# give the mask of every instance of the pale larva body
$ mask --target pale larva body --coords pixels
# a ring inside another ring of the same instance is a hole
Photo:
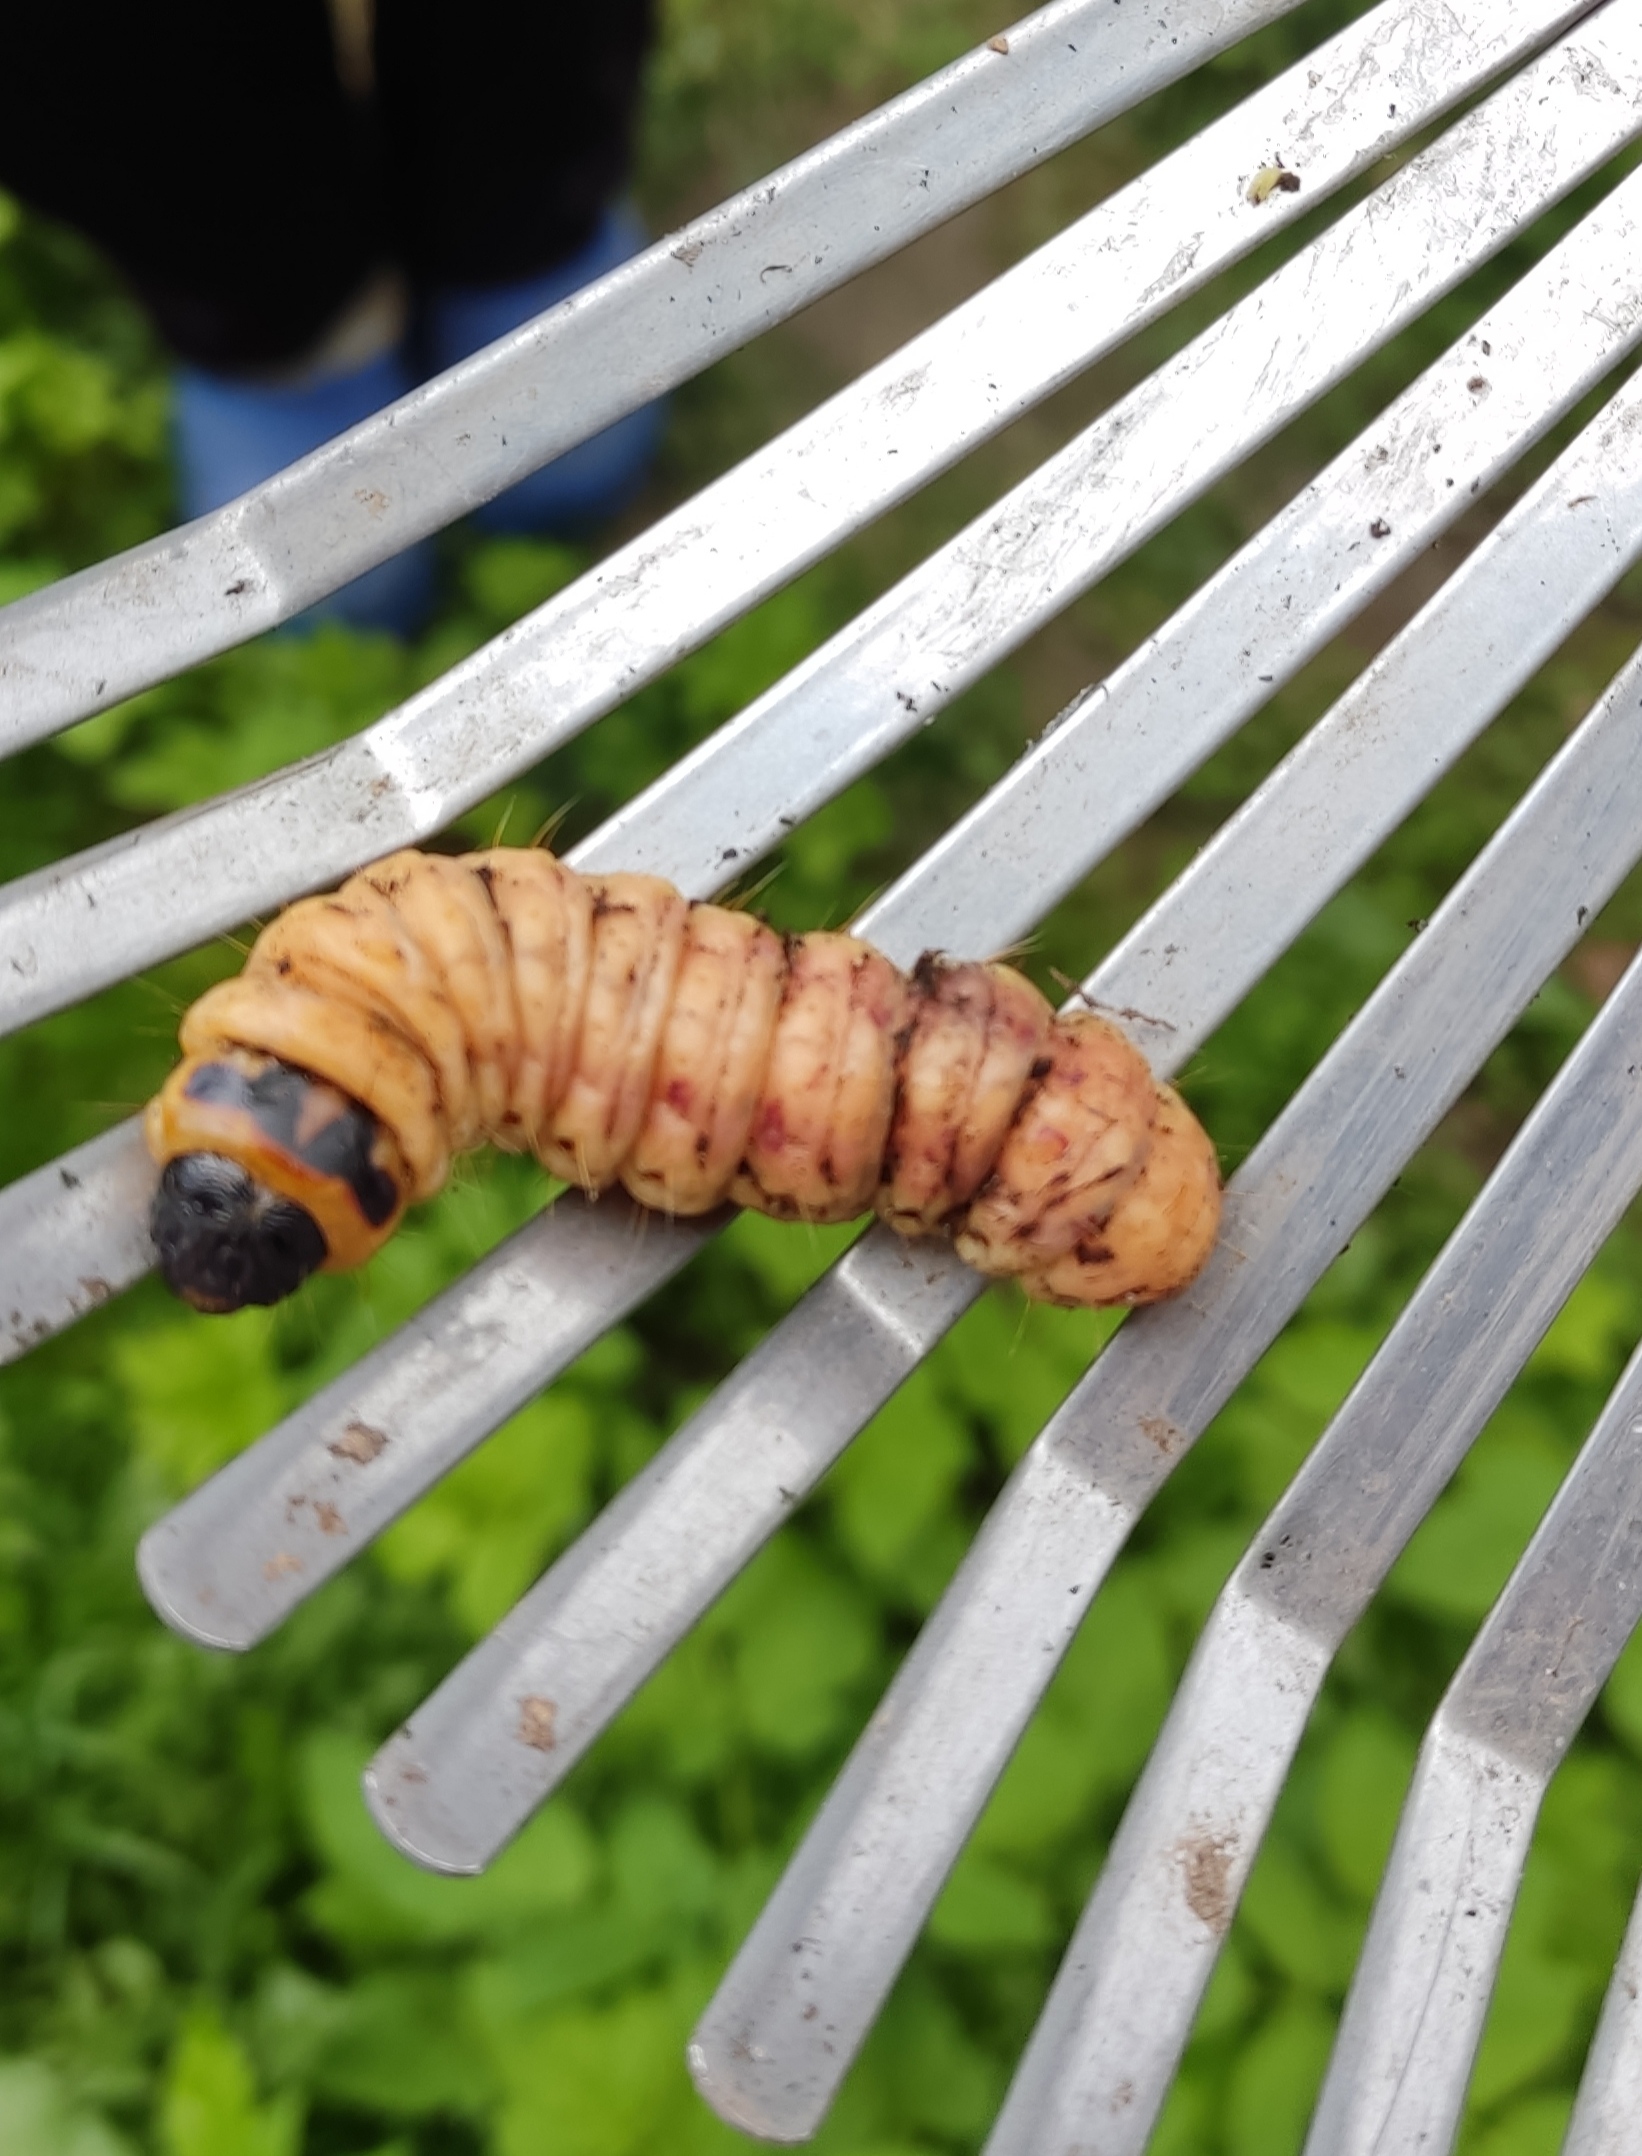
[[[207,992],[182,1021],[183,1060],[147,1113],[148,1142],[164,1172],[154,1220],[162,1264],[173,1286],[204,1309],[277,1299],[316,1266],[356,1265],[390,1234],[405,1206],[438,1190],[454,1155],[484,1142],[533,1151],[547,1168],[593,1194],[621,1183],[645,1206],[695,1216],[731,1200],[786,1219],[838,1222],[872,1209],[904,1236],[946,1235],[981,1273],[1018,1277],[1029,1296],[1077,1305],[1145,1303],[1179,1291],[1205,1262],[1219,1222],[1220,1184],[1211,1144],[1187,1108],[1116,1029],[1091,1012],[1057,1017],[1025,977],[1004,965],[924,957],[909,977],[862,939],[826,931],[784,938],[746,913],[688,901],[661,879],[638,875],[580,876],[538,849],[497,849],[460,858],[401,852],[281,914],[257,940],[242,975]]]

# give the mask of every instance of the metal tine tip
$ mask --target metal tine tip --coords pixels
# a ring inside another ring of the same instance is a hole
[[[1638,133],[1642,37],[1635,0],[1615,0],[1535,60],[820,649],[668,777],[662,792],[697,790],[695,847],[675,878],[696,891],[723,880],[728,851],[744,862],[779,840],[786,826],[895,746]],[[771,569],[783,536],[803,524],[805,488],[777,444],[754,460],[756,487],[733,474],[363,734],[292,769],[12,883],[0,896],[0,938],[12,962],[0,976],[0,1029],[14,1029],[439,827],[527,768],[801,564]],[[677,844],[668,825],[637,816],[618,821],[626,867],[647,868]],[[837,469],[859,469],[859,445],[838,444]],[[827,498],[837,474],[815,472],[815,491]],[[1022,323],[1011,313],[1001,327],[1018,345]],[[731,755],[745,792],[716,760]]]
[[[271,628],[738,347],[1300,3],[1296,0],[1174,0],[1165,17],[1094,0],[1058,0],[656,244],[638,257],[219,510],[0,611],[0,679],[7,693],[5,749],[17,748]],[[1554,27],[1577,9],[1509,7]]]
[[[1635,341],[1642,318],[1642,284],[1626,275],[1642,254],[1629,199],[1617,195],[1388,411],[1104,686],[1063,721],[858,926],[904,962],[932,943],[972,950],[1022,933],[1375,592]],[[587,1280],[598,1278],[613,1322],[697,1248],[704,1230],[677,1226],[665,1238],[639,1233],[626,1206],[607,1204],[596,1228],[573,1207],[557,1258],[550,1219],[527,1227],[474,1280],[451,1289],[408,1327],[241,1456],[151,1530],[140,1557],[146,1589],[169,1623],[220,1646],[253,1644],[587,1343]],[[1554,487],[1618,505],[1524,551],[1539,635],[1508,646],[1519,673],[1601,594],[1626,559],[1629,499],[1619,500],[1629,441],[1622,402],[1542,484],[1507,529],[1563,509]],[[364,1475],[336,1446],[356,1420],[398,1440]],[[929,1262],[889,1240],[879,1262],[916,1302],[929,1286]],[[504,1279],[520,1346],[490,1361],[482,1347]],[[1193,1023],[1185,1011],[1178,1026],[1146,1027],[1148,1048],[1171,1068]],[[574,857],[604,865],[627,857],[610,825]],[[1285,888],[1270,917],[1304,925],[1308,892],[1303,882]],[[1469,656],[1461,645],[1446,653],[1439,707],[1459,711],[1450,683]],[[1489,344],[1493,394],[1480,398],[1470,385],[1480,345]],[[1475,625],[1460,611],[1466,634],[1488,649],[1493,616],[1487,600]],[[1565,328],[1550,300],[1574,293],[1578,329]],[[1363,547],[1363,532],[1387,511],[1394,526],[1381,543]],[[1429,748],[1409,769],[1429,785],[1440,767]],[[1337,838],[1323,852],[1329,862],[1360,858]],[[584,1255],[591,1237],[605,1254],[591,1275]],[[885,1391],[911,1367],[891,1356]],[[665,833],[666,794],[647,810]],[[877,1370],[882,1349],[874,1340],[860,1367]],[[847,1304],[841,1322],[878,1328]],[[1374,828],[1359,801],[1358,838]],[[1318,810],[1335,821],[1332,793]]]
[[[579,1753],[980,1290],[975,1279],[873,1231],[785,1321],[381,1753],[372,1771],[373,1804],[389,1834],[421,1861],[453,1870],[479,1869],[542,1802]],[[1176,1069],[1642,550],[1642,385],[1626,387],[1478,548],[1088,983],[1087,995],[1127,1009],[1162,1069]],[[1032,753],[1035,763],[1109,768],[1104,749],[1078,737],[1110,723],[1129,696],[1192,698],[1205,683],[1227,679],[1171,625],[1114,679],[1108,700],[1090,699]],[[908,949],[933,928],[926,858],[862,922]],[[1100,793],[1086,780],[1070,785],[1068,816],[1048,825],[1043,876],[1053,882],[1082,808],[1102,844]],[[1291,626],[1306,610],[1283,605],[1287,581],[1253,576],[1241,556],[1211,586],[1227,600],[1269,588],[1276,622]],[[519,1700],[551,1696],[557,1713],[552,1753],[529,1752],[517,1742]],[[1019,871],[997,883],[1006,931],[1016,933],[1032,895],[1016,910]],[[973,864],[993,834],[988,811],[1007,783],[968,819]],[[1291,558],[1326,580],[1337,555],[1296,545]],[[200,1570],[214,1564],[210,1533],[194,1536]],[[635,1580],[645,1583],[642,1625],[629,1613]],[[1300,650],[1280,651],[1280,670],[1300,664]],[[1346,473],[1362,471],[1360,448],[1341,462]],[[1352,817],[1341,823],[1342,787],[1350,792]],[[1521,636],[1499,635],[1505,620],[1522,623]]]
[[[1642,762],[1635,757],[1642,663],[1633,660],[1489,844],[1231,1181],[1220,1245],[1191,1291],[1179,1301],[1132,1314],[1023,1458],[851,1757],[697,2030],[690,2061],[703,2095],[729,2121],[777,2141],[814,2132],[1089,1602],[1140,1512],[1381,1196],[1632,863],[1642,840]],[[1139,1003],[1147,976],[1118,969],[1105,1001]],[[1522,907],[1523,876],[1535,879],[1536,906]]]
[[[1637,1897],[1603,2004],[1563,2146],[1563,2156],[1626,2156],[1634,2141],[1636,2119],[1642,2115],[1642,1897]]]
[[[46,1333],[74,1320],[107,1292],[126,1286],[143,1270],[142,1245],[128,1233],[111,1237],[106,1227],[111,1213],[141,1174],[140,1140],[133,1124],[123,1140],[110,1135],[0,1193],[0,1309],[8,1314],[0,1354],[20,1352]],[[721,768],[713,762],[732,745],[737,756],[749,755],[766,791],[750,804],[742,797],[741,861],[776,837],[790,800],[792,750],[778,742],[772,754],[760,738],[753,714],[771,715],[788,731],[801,727],[818,705],[825,706],[836,686],[830,670],[851,658],[847,631],[787,684],[778,684],[715,749],[696,761],[690,775],[667,784],[684,788],[683,809],[700,820],[689,852],[669,838],[669,819],[656,813],[660,799],[653,792],[605,833],[611,865],[648,865],[704,891],[723,876],[724,836],[732,804],[726,800]],[[258,836],[258,805],[278,807],[282,789],[286,811],[292,786],[303,793],[322,783],[330,759],[322,757],[295,779],[281,780],[229,800],[225,809],[195,811],[112,848],[136,875],[135,889],[144,898],[128,921],[163,910],[167,901],[152,888],[159,876],[153,853],[189,855],[193,838],[212,835],[213,819],[226,815],[250,847],[269,850]],[[0,895],[0,923],[10,909],[51,911],[64,892],[54,871]],[[1146,534],[1139,531],[1107,539],[1107,561],[1089,559],[1092,548],[1087,542],[1072,570],[1085,583]],[[1162,486],[1147,472],[1145,480],[1157,522],[1182,504],[1190,489],[1180,484]],[[1004,654],[1021,632],[1006,618],[972,661],[975,671]],[[210,861],[178,859],[172,892],[209,882]],[[967,535],[961,559],[947,564],[955,573],[988,547],[992,520],[985,519]],[[1081,486],[1082,470],[1062,475],[1062,494],[1091,505],[1105,492]],[[76,903],[60,907],[59,935],[84,951],[88,940],[70,932],[79,908]],[[248,909],[235,899],[211,922],[194,922],[200,935],[229,924]],[[1113,430],[1108,420],[1083,439],[1086,457],[1096,457]],[[1409,539],[1406,525],[1378,543],[1383,565]],[[114,966],[119,972],[162,954],[157,948],[124,952]],[[1029,484],[1003,506],[1030,526]],[[91,885],[107,879],[87,868],[84,856],[79,869],[82,899],[94,896]],[[157,938],[167,950],[187,941],[192,930],[179,925]],[[956,918],[943,935],[952,948],[966,947]],[[832,778],[838,786],[855,772],[859,751]],[[977,924],[978,948],[996,934],[990,919]],[[1375,501],[1404,510],[1390,498],[1391,469]],[[231,832],[225,828],[216,831],[216,855],[229,848]],[[1136,401],[1129,398],[1115,416],[1120,431]],[[925,695],[925,716],[945,700],[932,690]],[[274,897],[293,895],[291,877],[285,873]],[[1165,432],[1174,424],[1166,402],[1157,431]],[[1482,485],[1486,470],[1471,472],[1466,484]],[[908,716],[897,701],[894,712],[904,732]],[[1251,670],[1239,646],[1238,667],[1245,676]],[[270,820],[276,831],[284,828],[285,816],[275,813]],[[642,864],[630,857],[640,844],[647,848]],[[1552,191],[1566,183],[1567,173],[1557,170]],[[1183,390],[1191,380],[1177,381],[1178,367],[1170,375],[1170,381]],[[106,870],[113,867],[106,848],[100,857]],[[293,833],[290,844],[300,852],[302,836]],[[1561,62],[1555,57],[1541,64],[1555,70]],[[694,788],[703,796],[699,806],[690,798]],[[72,1000],[72,993],[58,988],[60,1000]],[[1146,458],[1129,458],[1144,471]],[[99,917],[110,920],[110,909],[103,905]],[[1066,589],[1057,604],[1074,594]],[[81,989],[101,983],[81,981]],[[1195,483],[1205,485],[1212,472]]]
[[[1012,2156],[1097,2138],[1104,2156],[1138,2156],[1150,2136],[1314,1702],[1339,1647],[1642,1183],[1642,1114],[1619,1112],[1642,1033],[1642,968],[1632,968],[1533,1113],[1218,1598],[1118,1832],[988,2144],[989,2156]],[[1315,2153],[1448,2146],[1539,1793],[1642,1609],[1635,1496],[1642,1496],[1642,1456],[1630,1438],[1638,1376],[1622,1389],[1453,1684],[1429,1739],[1310,2142]],[[1565,1642],[1547,1679],[1544,1641]]]
[[[1561,1489],[1451,1683],[1424,1740],[1306,2145],[1311,2156],[1351,2156],[1395,2146],[1447,2149],[1455,2135],[1538,1812],[1549,1783],[1642,1613],[1642,1352],[1633,1357]],[[1575,1283],[1548,1220],[1586,1260],[1642,1182],[1642,1118],[1635,1110],[1633,1074],[1642,1033],[1642,977],[1635,965],[1592,1029],[1579,1083],[1550,1090],[1566,1120],[1558,1130],[1540,1113],[1524,1131],[1540,1151],[1517,1178],[1539,1212],[1515,1211],[1510,1232],[1521,1234],[1521,1270],[1502,1248],[1475,1251],[1460,1329],[1482,1335],[1502,1319],[1519,1336],[1546,1297],[1528,1278],[1536,1261],[1550,1265],[1562,1294]],[[1399,1515],[1434,1497],[1438,1482],[1407,1446],[1395,1448]],[[1474,1422],[1468,1401],[1427,1370],[1433,1413]],[[1453,1354],[1455,1328],[1436,1327],[1428,1353]],[[1399,1387],[1383,1387],[1381,1414],[1397,1413]],[[1324,1560],[1334,1555],[1342,1535],[1326,1521]],[[1444,1433],[1440,1453],[1450,1466],[1463,1445]],[[1293,1619],[1316,1635],[1316,1610],[1298,1607]],[[1568,1201],[1582,1188],[1591,1211],[1581,1219]],[[1490,1405],[1506,1388],[1489,1370]],[[1379,1505],[1359,1497],[1358,1518]]]

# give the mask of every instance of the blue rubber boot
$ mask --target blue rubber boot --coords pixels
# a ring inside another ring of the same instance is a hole
[[[562,455],[472,514],[473,525],[490,535],[576,536],[618,512],[636,495],[647,477],[665,426],[665,399],[636,411]],[[625,206],[608,209],[592,240],[575,255],[536,276],[503,286],[440,289],[424,296],[424,336],[430,368],[440,372],[501,337],[641,251],[648,238],[635,212]]]
[[[190,519],[217,508],[408,392],[415,382],[403,354],[395,347],[355,370],[296,385],[275,385],[216,375],[185,364],[178,367],[174,383],[173,428],[182,511]],[[335,619],[355,628],[387,630],[408,637],[421,627],[431,607],[434,588],[434,551],[424,540],[313,605],[300,620]]]

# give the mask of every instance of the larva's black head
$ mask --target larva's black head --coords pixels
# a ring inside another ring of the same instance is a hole
[[[201,1311],[226,1313],[251,1305],[270,1305],[289,1295],[327,1259],[327,1242],[312,1215],[292,1200],[270,1191],[239,1164],[216,1153],[200,1152],[181,1155],[166,1163],[152,1207],[151,1224],[161,1272],[171,1290]]]

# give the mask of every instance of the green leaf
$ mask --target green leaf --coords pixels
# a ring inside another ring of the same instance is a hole
[[[528,537],[494,538],[476,547],[463,567],[463,582],[469,595],[496,628],[513,622],[540,606],[571,582],[586,567],[583,552],[561,543]]]
[[[688,2080],[683,2053],[690,2027],[710,1991],[714,1972],[685,1964],[665,1987],[627,1993],[606,2007],[562,2009],[495,2033],[496,2053],[507,2091],[494,2128],[496,2156],[653,2156],[658,2150],[689,2156],[745,2151],[745,2142],[705,2112]]]
[[[452,1611],[470,1637],[486,1632],[509,1608],[592,1510],[592,1479],[596,1463],[596,1430],[590,1403],[575,1392],[560,1387],[524,1407],[390,1529],[378,1546],[378,1559],[393,1576],[411,1581],[445,1578]]]
[[[1093,1807],[1103,1795],[1125,1788],[1144,1757],[1166,1710],[1172,1677],[1163,1603],[1154,1569],[1130,1563],[1105,1583],[979,1824],[974,1845],[979,1850],[1038,1858],[1068,1835],[1089,1826]]]
[[[1633,1634],[1614,1667],[1602,1696],[1603,1713],[1607,1722],[1634,1754],[1642,1755],[1642,1629]]]
[[[719,1896],[719,1866],[684,1809],[660,1795],[639,1795],[624,1808],[612,1825],[608,1846],[613,1891],[632,1911],[695,1920],[712,1912]]]
[[[1364,1701],[1338,1724],[1325,1750],[1321,1766],[1317,1821],[1323,1848],[1337,1880],[1367,1908],[1375,1896],[1412,1773],[1416,1745],[1411,1735],[1388,1715]]]
[[[1581,2024],[1590,1988],[1589,1978],[1577,1968],[1536,1953],[1514,1935],[1508,1943],[1480,2048],[1470,2098],[1479,2109],[1487,2109],[1540,2075],[1569,2049]]]
[[[580,1817],[562,1795],[544,1808],[488,1871],[476,1878],[439,1877],[423,1871],[390,1847],[368,1816],[358,1784],[368,1749],[340,1731],[314,1732],[303,1748],[301,1780],[304,1811],[311,1835],[329,1870],[305,1902],[312,1920],[343,1944],[365,1952],[391,1945],[438,1944],[481,1938],[505,1938],[577,1905],[591,1892],[597,1873],[597,1850]]]
[[[928,1364],[914,1371],[838,1463],[828,1481],[828,1495],[842,1544],[866,1573],[894,1592],[915,1565],[919,1546],[926,1543],[937,1521],[948,1512],[955,1492],[974,1461],[974,1450],[968,1429],[947,1403]]]
[[[1245,1935],[1257,1941],[1269,1962],[1297,1985],[1310,1990],[1343,1995],[1356,1960],[1361,1928],[1333,1904],[1323,1887],[1295,1847],[1276,1830],[1268,1838],[1257,1859],[1242,1899],[1239,1921]]]
[[[1037,1949],[1051,1942],[1057,1925],[1044,1889],[1000,1861],[970,1847],[960,1858],[929,1919],[929,1935],[937,1944],[963,1953]]]
[[[296,2156],[302,2133],[302,2105],[295,2093],[286,2093],[264,2104],[258,2102],[251,2066],[243,2047],[208,2009],[200,2009],[185,2022],[170,2063],[160,2109],[160,2139],[167,2156]]]
[[[1584,1275],[1526,1365],[1528,1372],[1604,1384],[1616,1375],[1621,1358],[1634,1341],[1637,1327],[1637,1296],[1629,1280],[1615,1276],[1600,1263]]]
[[[862,1229],[859,1222],[831,1225],[783,1223],[747,1210],[737,1215],[725,1233],[727,1248],[743,1258],[783,1305],[796,1301],[855,1241]]]
[[[94,353],[73,350],[58,341],[41,338],[34,341],[34,363],[18,387],[17,400],[28,425],[46,449],[69,455],[81,454],[102,441],[120,439],[124,430],[117,379],[108,364]]]
[[[931,1981],[914,1976],[900,1983],[886,2010],[879,2049],[886,2060],[889,2092],[898,2115],[913,2127],[967,2142],[980,2140],[1003,2095],[1003,2065],[978,2047],[951,2004]]]
[[[203,1318],[191,1312],[118,1339],[113,1364],[128,1396],[132,1426],[140,1452],[159,1469],[169,1490],[189,1490],[279,1419],[285,1401],[271,1353],[276,1319],[266,1309],[250,1308],[229,1317]]]
[[[1304,1318],[1282,1336],[1259,1365],[1261,1384],[1287,1399],[1311,1419],[1319,1432],[1341,1404],[1380,1342],[1377,1331],[1336,1321]]]
[[[1219,2107],[1216,2091],[1188,2066],[1174,2081],[1154,2133],[1147,2147],[1147,2156],[1205,2156],[1205,2152],[1217,2148]]]
[[[1237,1939],[1233,1936],[1223,1945],[1205,1993],[1194,2028],[1194,2040],[1210,2040],[1238,2029],[1248,2018],[1257,1998],[1256,1981]]]
[[[1233,2068],[1227,2092],[1224,2122],[1224,2146],[1228,2156],[1286,2156],[1298,2149],[1317,2096],[1334,2033],[1333,2020],[1313,2001],[1298,1997],[1279,2007],[1244,2045]]]
[[[96,2115],[73,2104],[55,2071],[41,2059],[15,2057],[0,2059],[0,2156],[131,2156],[131,2145]]]
[[[1526,1412],[1508,1403],[1478,1451],[1470,1455],[1453,1487],[1440,1499],[1389,1577],[1386,1593],[1404,1605],[1437,1617],[1472,1620],[1486,1614],[1535,1530],[1566,1469],[1566,1457]]]
[[[1562,2145],[1573,2103],[1572,2092],[1532,2095],[1520,2101],[1474,2136],[1466,2135],[1460,2145],[1464,2156],[1556,2156]]]
[[[1087,1368],[1122,1313],[1066,1311],[1028,1303],[1013,1287],[993,1286],[975,1303],[937,1351],[932,1365],[945,1385],[972,1410],[978,1408],[991,1424],[1005,1459],[1016,1461]]]
[[[805,580],[780,591],[721,632],[701,650],[687,657],[678,668],[678,680],[686,712],[699,728],[722,723],[765,690],[825,639],[833,625],[812,580]]]
[[[347,1988],[344,2012],[317,2064],[313,2086],[336,2101],[398,2117],[445,2113],[482,2117],[494,2097],[495,2084],[487,2054],[463,2019],[461,1994],[452,1972],[383,1971],[371,1974]]]
[[[745,1729],[762,1749],[782,1757],[801,1758],[844,1731],[851,1694],[877,1658],[878,1626],[870,1603],[859,1587],[827,1568],[806,1544],[789,1535],[772,1545],[721,1604],[721,1626],[734,1634],[740,1708]]]

